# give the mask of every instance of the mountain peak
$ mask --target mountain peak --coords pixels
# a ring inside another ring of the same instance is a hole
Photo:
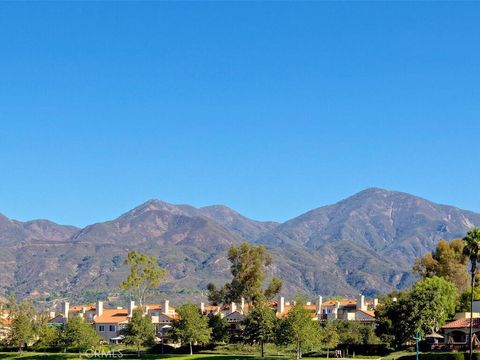
[[[159,211],[165,211],[169,212],[173,214],[183,214],[183,212],[180,208],[176,206],[157,199],[150,199],[144,203],[124,213],[118,217],[118,220],[125,220],[137,217],[150,212]]]

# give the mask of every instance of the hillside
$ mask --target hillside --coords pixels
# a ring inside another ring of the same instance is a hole
[[[480,225],[480,214],[434,203],[408,194],[380,189],[368,189],[335,204],[317,208],[281,224],[254,221],[224,206],[213,206],[198,208],[187,205],[173,205],[157,200],[151,200],[110,221],[90,225],[82,229],[59,225],[46,220],[19,222],[0,215],[0,263],[3,270],[0,276],[0,286],[3,290],[14,289],[20,296],[31,295],[40,297],[66,292],[74,294],[87,290],[104,292],[108,289],[115,289],[126,272],[123,260],[128,250],[134,249],[157,256],[160,264],[169,269],[170,279],[161,289],[173,298],[199,297],[206,284],[211,281],[221,284],[229,278],[229,265],[225,254],[230,245],[246,241],[264,244],[274,256],[274,263],[269,272],[285,279],[285,295],[301,294],[348,295],[362,292],[368,295],[387,292],[409,286],[413,280],[409,271],[415,258],[432,249],[438,240],[460,237],[474,225]]]

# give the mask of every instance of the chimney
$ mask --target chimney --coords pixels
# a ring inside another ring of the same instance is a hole
[[[204,302],[201,302],[200,304],[200,308],[202,315],[205,311],[205,306]]]
[[[245,306],[245,300],[243,296],[241,299],[241,314],[244,314]]]
[[[340,302],[337,301],[334,308],[333,308],[332,312],[332,316],[333,320],[336,320],[338,317],[338,310],[340,306]]]
[[[98,317],[102,315],[103,313],[103,301],[97,301],[96,308],[96,317]]]
[[[366,311],[367,309],[366,305],[365,304],[365,299],[364,295],[360,295],[357,297],[357,301],[356,308],[358,310]]]
[[[128,317],[130,317],[130,319],[133,315],[133,311],[135,307],[135,303],[134,301],[130,301],[128,307]]]
[[[284,313],[285,309],[285,299],[282,295],[282,297],[280,297],[279,310],[278,312],[281,314],[282,313]]]
[[[374,298],[373,303],[373,309],[375,310],[378,306],[378,298]]]
[[[69,302],[67,302],[65,301],[62,306],[62,311],[64,315],[65,318],[68,319],[69,313]]]
[[[230,310],[231,312],[235,312],[236,310],[236,304],[237,303],[233,302],[231,304]]]
[[[169,314],[169,300],[165,300],[164,302],[163,311],[165,314]]]
[[[317,305],[316,312],[317,314],[321,314],[322,310],[322,307],[323,299],[321,295],[319,295],[317,300],[317,304],[315,305]]]

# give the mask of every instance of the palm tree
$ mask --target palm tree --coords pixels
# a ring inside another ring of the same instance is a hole
[[[470,349],[469,359],[472,360],[473,352],[473,308],[474,294],[475,276],[477,268],[477,263],[480,259],[480,228],[474,227],[466,235],[463,240],[465,244],[464,250],[464,254],[469,257],[471,265],[471,281],[470,314],[470,331],[469,335]]]

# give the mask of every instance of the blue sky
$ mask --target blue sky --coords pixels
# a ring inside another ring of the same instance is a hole
[[[16,219],[48,218],[61,223],[80,225],[110,219],[151,198],[194,205],[225,204],[254,219],[283,221],[315,207],[332,203],[370,186],[406,191],[436,201],[480,212],[480,153],[480,3],[456,2],[352,2],[218,2],[202,3],[134,2],[1,2],[0,7],[0,213]]]

